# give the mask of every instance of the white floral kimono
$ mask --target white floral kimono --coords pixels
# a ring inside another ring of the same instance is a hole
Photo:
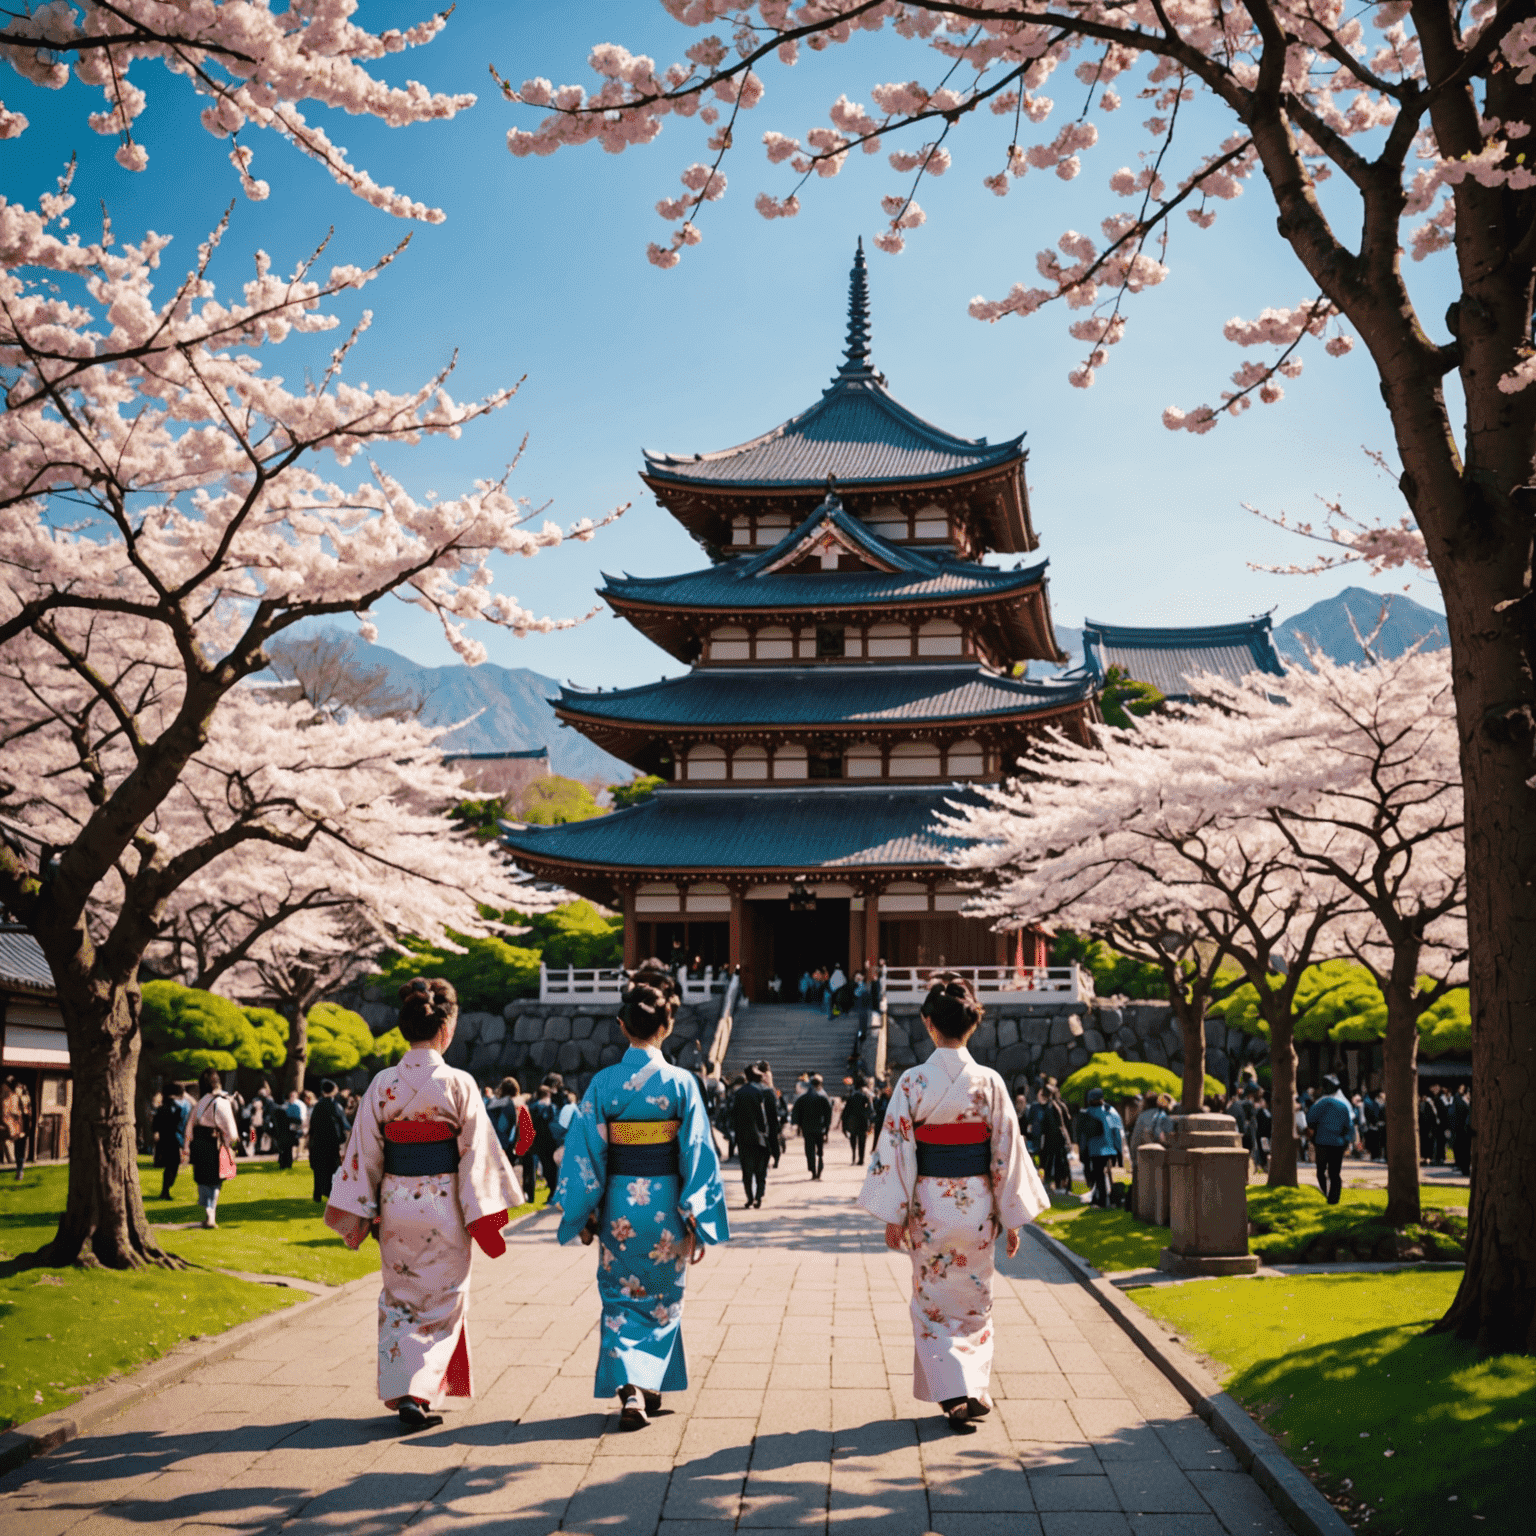
[[[499,1234],[508,1210],[522,1203],[522,1189],[496,1138],[474,1078],[448,1066],[436,1051],[418,1046],[376,1077],[364,1094],[329,1197],[326,1221],[350,1237],[358,1230],[354,1217],[377,1222],[382,1282],[379,1309],[378,1384],[380,1398],[391,1408],[407,1395],[433,1405],[442,1398],[474,1395],[466,1322],[472,1252],[471,1229],[489,1253],[504,1251]],[[453,1140],[460,1158],[455,1172],[411,1176],[385,1172],[385,1140],[404,1143]]]
[[[995,1242],[1003,1230],[1020,1227],[1050,1205],[1049,1198],[1026,1151],[1010,1095],[997,1073],[977,1063],[966,1049],[939,1048],[925,1063],[907,1070],[895,1086],[859,1198],[860,1206],[885,1223],[906,1225],[913,1263],[914,1395],[919,1401],[940,1402],[960,1397],[982,1397],[989,1382],[993,1352],[991,1316]],[[965,1177],[918,1177],[916,1127],[966,1124],[985,1124],[989,1132],[990,1174]]]

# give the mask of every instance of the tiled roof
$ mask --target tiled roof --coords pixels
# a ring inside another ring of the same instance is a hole
[[[742,556],[703,570],[656,578],[606,576],[602,596],[650,604],[734,609],[873,604],[900,598],[991,596],[1029,589],[1042,581],[1048,561],[1020,570],[1003,570],[948,555],[889,543],[847,511],[833,493],[775,547],[759,554]],[[770,569],[824,525],[830,525],[887,571],[784,574]]]
[[[50,968],[37,941],[29,931],[14,924],[0,924],[0,985],[18,987],[33,991],[54,993],[55,985]]]
[[[824,484],[830,475],[843,484],[917,481],[994,468],[1022,458],[1022,435],[998,444],[957,437],[915,415],[891,397],[880,374],[872,373],[837,377],[816,404],[755,439],[727,450],[690,456],[645,453],[647,474],[680,482],[766,487]]]
[[[1191,697],[1189,679],[1202,673],[1215,673],[1234,682],[1256,671],[1281,676],[1285,670],[1274,647],[1268,614],[1251,620],[1227,625],[1156,628],[1107,625],[1086,619],[1083,630],[1085,666],[1100,685],[1111,666],[1118,666],[1132,679],[1151,684],[1166,697],[1179,700]]]
[[[948,802],[967,799],[967,790],[953,786],[914,788],[799,788],[757,792],[662,790],[637,807],[576,823],[504,831],[503,842],[516,853],[596,867],[652,871],[702,869],[787,869],[940,866],[954,843],[932,828]]]
[[[649,726],[719,726],[812,725],[868,723],[913,724],[1043,712],[1092,697],[1094,682],[1082,674],[1063,680],[1025,680],[993,674],[974,662],[935,664],[887,662],[864,665],[698,669],[679,677],[628,689],[592,693],[565,687],[556,703],[557,711],[590,719]]]

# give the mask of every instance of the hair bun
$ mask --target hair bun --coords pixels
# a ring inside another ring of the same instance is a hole
[[[417,977],[399,987],[400,1007],[398,1026],[406,1040],[416,1042],[430,1039],[458,1015],[458,1001],[454,987],[444,978],[427,978]]]
[[[963,1039],[981,1022],[983,1011],[971,979],[954,972],[940,972],[931,977],[931,989],[920,1011],[946,1039]]]
[[[658,987],[638,980],[631,983],[624,993],[620,1014],[623,1025],[633,1038],[650,1039],[670,1025],[675,1007],[675,1000]]]

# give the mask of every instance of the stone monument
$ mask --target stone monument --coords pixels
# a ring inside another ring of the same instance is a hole
[[[1246,1192],[1249,1161],[1232,1117],[1224,1114],[1192,1113],[1174,1115],[1172,1134],[1166,1149],[1166,1171],[1171,1242],[1162,1252],[1159,1268],[1176,1274],[1203,1275],[1251,1274],[1258,1269],[1258,1257],[1249,1252]]]

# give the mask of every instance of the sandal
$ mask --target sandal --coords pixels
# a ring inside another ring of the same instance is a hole
[[[648,1416],[654,1416],[660,1412],[662,1401],[660,1392],[656,1392],[646,1389],[642,1389],[645,1410]]]
[[[973,1432],[973,1427],[970,1422],[969,1398],[958,1397],[942,1401],[940,1406],[951,1428],[959,1432]]]
[[[972,1420],[984,1417],[992,1411],[993,1403],[987,1398],[968,1397],[967,1401],[969,1416]]]
[[[620,1389],[619,1395],[620,1409],[620,1427],[627,1431],[637,1430],[647,1426],[649,1421],[640,1390],[630,1385]]]
[[[443,1420],[441,1415],[428,1412],[427,1405],[411,1397],[405,1397],[398,1403],[398,1418],[402,1434],[410,1434],[441,1425]]]

